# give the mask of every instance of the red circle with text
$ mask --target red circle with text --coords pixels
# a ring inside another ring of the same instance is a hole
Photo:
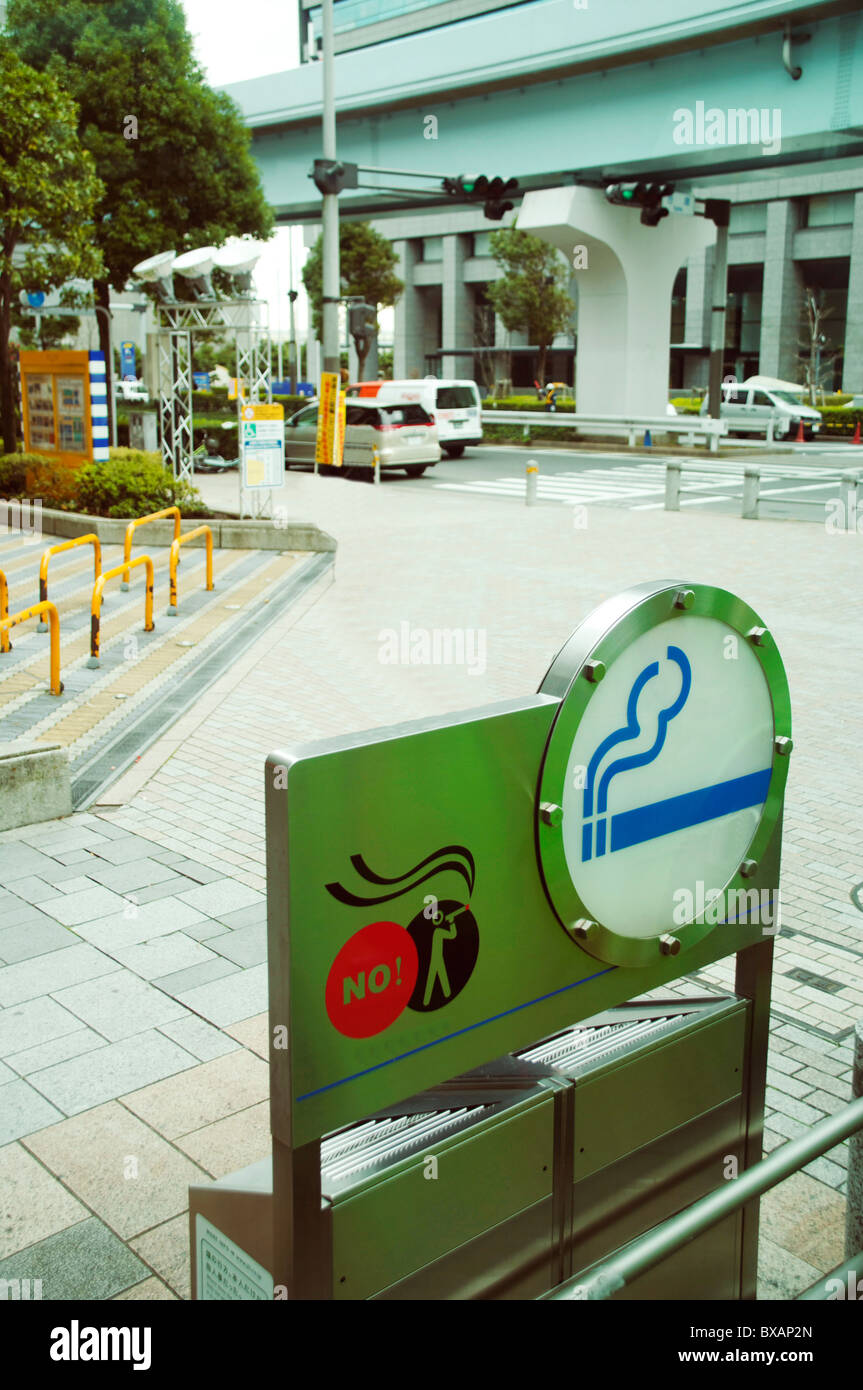
[[[418,954],[413,939],[403,927],[394,922],[380,921],[363,927],[344,944],[330,968],[325,993],[326,1010],[332,1025],[343,1035],[353,1038],[366,1038],[382,1032],[394,1022],[407,1006],[416,983],[418,968]]]

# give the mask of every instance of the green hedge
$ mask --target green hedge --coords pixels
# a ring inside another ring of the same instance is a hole
[[[111,450],[109,460],[89,463],[77,469],[65,467],[40,455],[15,454],[0,457],[0,494],[5,498],[28,496],[41,498],[44,506],[67,511],[77,511],[99,516],[131,519],[176,504],[189,517],[207,517],[211,514],[195,488],[185,480],[178,480],[163,466],[159,455],[120,448]]]

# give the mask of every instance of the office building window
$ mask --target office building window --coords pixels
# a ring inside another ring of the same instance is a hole
[[[808,201],[805,225],[809,228],[852,224],[854,217],[854,195],[851,191],[810,197]]]
[[[423,238],[423,247],[422,258],[424,262],[441,262],[443,259],[443,237],[441,236]]]

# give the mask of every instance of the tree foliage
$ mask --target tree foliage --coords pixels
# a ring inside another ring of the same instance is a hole
[[[502,277],[488,286],[487,297],[508,331],[525,331],[530,342],[539,348],[538,377],[544,383],[547,351],[556,335],[571,329],[574,305],[568,290],[569,272],[558,251],[548,243],[528,233],[510,227],[495,230],[490,237],[491,253],[504,272]]]
[[[340,274],[342,295],[359,298],[376,308],[393,306],[404,289],[404,283],[394,272],[398,257],[391,243],[366,222],[340,222]],[[323,315],[323,238],[320,234],[306,261],[302,276],[310,301],[315,335],[321,338]],[[362,352],[358,346],[358,356],[360,360],[360,380],[368,346]]]
[[[195,58],[182,4],[171,0],[10,0],[7,25],[9,40],[24,61],[49,73],[78,104],[80,141],[92,157],[103,186],[96,208],[94,237],[105,268],[94,278],[95,303],[108,309],[111,288],[124,289],[135,263],[160,251],[223,243],[231,235],[271,236],[274,216],[263,195],[258,172],[249,150],[250,136],[232,99],[209,88]],[[99,314],[101,346],[108,353],[108,325]]]
[[[13,306],[20,289],[50,289],[78,276],[98,276],[104,272],[101,258],[93,240],[94,208],[103,191],[90,154],[82,148],[77,136],[78,112],[75,103],[49,74],[38,73],[23,62],[4,38],[0,37],[0,89],[3,94],[3,112],[0,121],[0,399],[5,449],[14,451],[16,440],[16,404],[9,345]]]

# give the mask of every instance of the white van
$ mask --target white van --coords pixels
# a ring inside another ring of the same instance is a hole
[[[347,396],[373,397],[380,402],[412,401],[419,403],[434,419],[441,448],[449,457],[456,458],[462,455],[466,446],[482,443],[481,399],[478,387],[473,380],[442,380],[431,376],[423,379],[367,382],[348,385]]]
[[[805,437],[812,438],[818,434],[822,421],[820,413],[802,401],[799,394],[804,389],[775,379],[755,376],[741,383],[723,383],[720,417],[728,423],[729,433],[766,433],[766,423],[772,417],[774,438],[795,438],[802,422]],[[708,400],[706,397],[699,414],[706,415],[708,410]]]

